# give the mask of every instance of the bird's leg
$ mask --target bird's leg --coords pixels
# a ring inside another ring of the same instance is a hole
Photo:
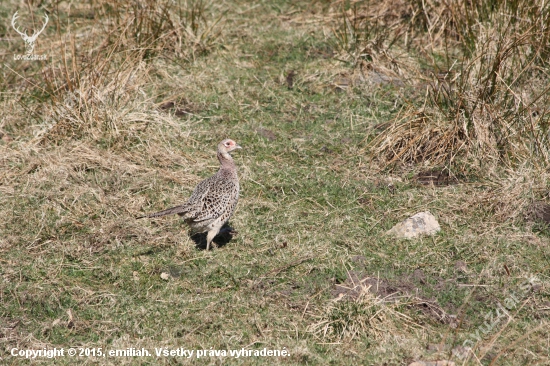
[[[207,235],[207,245],[206,250],[208,250],[210,249],[210,245],[216,235],[218,234],[219,230],[220,229],[216,229],[209,231]]]

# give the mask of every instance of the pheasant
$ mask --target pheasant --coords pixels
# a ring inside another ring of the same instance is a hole
[[[183,218],[190,227],[193,233],[198,233],[207,232],[207,243],[206,250],[209,250],[211,243],[222,227],[229,219],[233,213],[237,204],[239,193],[239,183],[236,166],[229,152],[242,148],[231,139],[225,139],[218,144],[217,156],[221,166],[217,173],[199,183],[186,203],[181,205],[158,212],[142,216],[137,218],[150,218],[159,217],[172,214],[177,214]]]

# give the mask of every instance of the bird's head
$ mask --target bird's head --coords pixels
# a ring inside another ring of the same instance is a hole
[[[234,141],[230,139],[226,139],[222,141],[221,141],[218,146],[218,151],[222,153],[228,153],[233,151],[237,149],[241,149],[241,146],[240,146]]]

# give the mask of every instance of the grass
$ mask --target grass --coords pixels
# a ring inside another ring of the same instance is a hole
[[[7,20],[18,9],[22,25],[48,11],[51,24],[38,39],[34,53],[48,55],[48,62],[13,60],[12,54],[24,53],[24,42],[4,22],[0,104],[0,210],[0,360],[11,365],[29,363],[10,354],[12,348],[29,349],[82,347],[112,349],[168,347],[198,350],[286,349],[291,356],[275,358],[108,358],[85,357],[88,364],[339,364],[406,365],[417,360],[453,360],[458,365],[501,365],[548,364],[550,357],[547,341],[549,244],[548,229],[528,210],[534,202],[548,203],[546,132],[547,44],[544,37],[533,54],[519,48],[506,54],[512,66],[503,67],[503,82],[494,84],[491,97],[479,91],[495,63],[478,64],[480,51],[489,58],[493,45],[476,49],[476,29],[509,20],[481,8],[473,22],[457,29],[451,28],[472,19],[453,18],[428,0],[425,14],[409,3],[371,9],[360,1],[345,9],[340,2],[205,2],[99,1],[81,5],[44,2],[37,8],[19,8],[15,1],[0,4],[0,14]],[[244,147],[234,154],[240,173],[241,198],[230,224],[240,233],[221,248],[207,252],[196,246],[177,217],[142,221],[134,217],[183,202],[198,182],[216,172],[215,146],[228,136]],[[383,235],[397,222],[426,209],[440,219],[441,234],[408,242]],[[489,315],[513,293],[520,301],[509,311],[513,317],[482,333]],[[463,66],[450,87],[438,78],[439,65],[454,57]],[[420,185],[418,174],[435,169],[454,179],[443,185]],[[547,29],[534,32],[515,22],[508,28],[526,35],[547,35]],[[74,364],[72,357],[35,360],[41,364]],[[460,348],[477,333],[482,335],[473,345],[474,355]],[[543,10],[523,14],[544,19],[548,6],[532,2]],[[436,19],[447,34],[433,32]],[[521,290],[532,275],[539,280]],[[482,136],[482,126],[497,126]],[[418,14],[412,20],[401,14]]]

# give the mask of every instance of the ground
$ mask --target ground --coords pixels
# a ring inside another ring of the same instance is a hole
[[[389,166],[375,140],[388,125],[401,120],[405,109],[425,104],[426,82],[411,82],[407,73],[383,68],[374,57],[363,59],[342,41],[337,30],[342,21],[339,3],[299,1],[193,3],[160,1],[76,4],[45,2],[32,7],[15,1],[0,4],[4,37],[0,122],[0,358],[6,364],[27,364],[23,357],[10,355],[12,349],[74,348],[134,349],[241,350],[287,350],[288,357],[235,357],[216,355],[188,359],[181,357],[79,357],[84,364],[131,365],[218,364],[407,365],[416,360],[452,360],[458,365],[549,365],[548,320],[550,309],[548,228],[525,209],[532,201],[548,202],[546,176],[527,164],[491,165],[491,175],[463,168],[448,173],[442,165],[413,159]],[[239,169],[241,189],[239,204],[229,224],[239,233],[229,238],[218,238],[217,248],[206,252],[177,217],[135,220],[138,216],[185,202],[198,182],[217,171],[216,144],[224,138],[232,138],[244,148],[232,154]],[[384,234],[392,226],[418,212],[430,210],[438,218],[442,231],[434,236],[405,241]],[[38,38],[34,53],[48,55],[48,61],[15,61],[12,55],[25,53],[24,43],[8,22],[18,8],[22,27],[50,12],[50,23]],[[161,20],[191,6],[200,15],[179,14],[185,28]],[[36,364],[74,364],[74,357],[38,358]],[[415,48],[407,52],[418,59],[430,58]]]

